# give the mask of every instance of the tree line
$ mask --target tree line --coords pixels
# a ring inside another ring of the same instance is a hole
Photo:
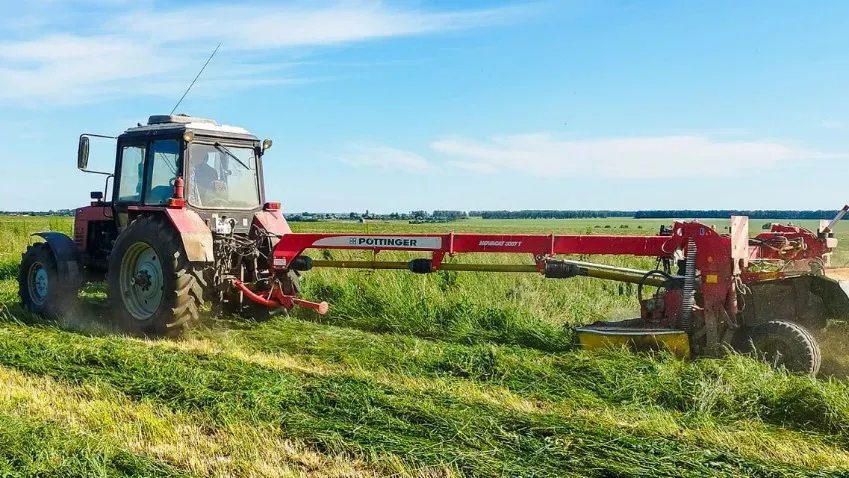
[[[634,217],[637,212],[633,211],[611,210],[519,210],[515,211],[501,210],[493,211],[470,211],[467,216],[474,217],[479,217],[485,219],[570,219],[593,218],[628,217]]]
[[[518,210],[470,211],[467,216],[488,219],[583,219],[606,218],[660,219],[673,218],[692,219],[727,218],[733,215],[747,216],[753,219],[783,219],[794,220],[817,219],[831,219],[839,212],[835,210],[715,210],[644,210],[638,211],[616,210]]]
[[[37,211],[0,211],[0,216],[35,216],[46,217],[59,216],[72,217],[76,214],[74,209],[59,209],[61,210]]]
[[[694,219],[717,218],[727,218],[733,215],[742,216],[747,216],[752,219],[773,219],[806,220],[833,219],[837,214],[839,210],[648,210],[644,211],[637,211],[634,215],[634,219],[671,218],[690,218]]]

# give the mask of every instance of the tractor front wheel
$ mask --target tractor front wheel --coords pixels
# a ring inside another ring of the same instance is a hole
[[[58,316],[65,312],[75,297],[76,290],[66,285],[59,276],[56,259],[47,243],[36,243],[28,247],[21,260],[18,277],[21,305],[27,310],[32,313],[45,316]]]
[[[114,315],[124,330],[134,335],[178,337],[197,321],[199,309],[203,300],[203,290],[191,265],[188,261],[179,236],[171,224],[165,217],[153,215],[138,218],[124,229],[117,239],[109,260],[108,281],[109,286],[108,299]]]
[[[783,366],[790,372],[817,375],[821,364],[821,352],[818,344],[813,336],[802,326],[793,322],[781,321],[771,321],[753,327],[749,333],[750,346],[757,357],[776,367]]]

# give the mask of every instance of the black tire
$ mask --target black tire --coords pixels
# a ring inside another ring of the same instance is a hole
[[[781,321],[770,321],[751,328],[748,335],[750,346],[750,351],[755,353],[757,357],[775,366],[784,366],[789,372],[817,375],[821,365],[821,353],[819,345],[812,335],[802,326],[793,322]]]
[[[65,284],[58,272],[57,263],[50,247],[45,243],[37,243],[28,247],[21,260],[18,277],[19,295],[22,307],[32,313],[43,316],[58,317],[72,305],[76,296],[76,289]]]
[[[109,285],[108,298],[114,317],[123,330],[134,335],[157,337],[178,337],[197,323],[199,308],[203,303],[204,291],[198,278],[199,272],[193,269],[187,259],[180,237],[169,221],[161,215],[151,215],[137,218],[119,234],[109,259],[107,279]],[[143,284],[135,279],[136,274],[148,274]],[[128,274],[134,276],[132,280],[127,280]],[[147,262],[141,263],[143,256]],[[160,290],[157,298],[156,288]]]

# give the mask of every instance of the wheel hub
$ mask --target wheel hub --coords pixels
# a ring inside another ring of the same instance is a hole
[[[151,276],[149,270],[139,270],[134,277],[130,278],[130,284],[137,287],[140,287],[142,291],[146,291],[150,289],[151,283]]]
[[[122,296],[126,307],[132,316],[139,320],[149,319],[157,310],[161,304],[164,293],[164,277],[161,264],[155,251],[151,246],[142,242],[131,245],[122,259],[120,283]]]

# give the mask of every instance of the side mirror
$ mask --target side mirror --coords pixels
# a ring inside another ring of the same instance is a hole
[[[87,167],[89,156],[89,138],[86,136],[80,136],[78,148],[78,152],[77,165],[79,170],[85,170]]]
[[[263,153],[267,150],[271,148],[273,143],[271,139],[264,139],[262,143],[262,151]]]

